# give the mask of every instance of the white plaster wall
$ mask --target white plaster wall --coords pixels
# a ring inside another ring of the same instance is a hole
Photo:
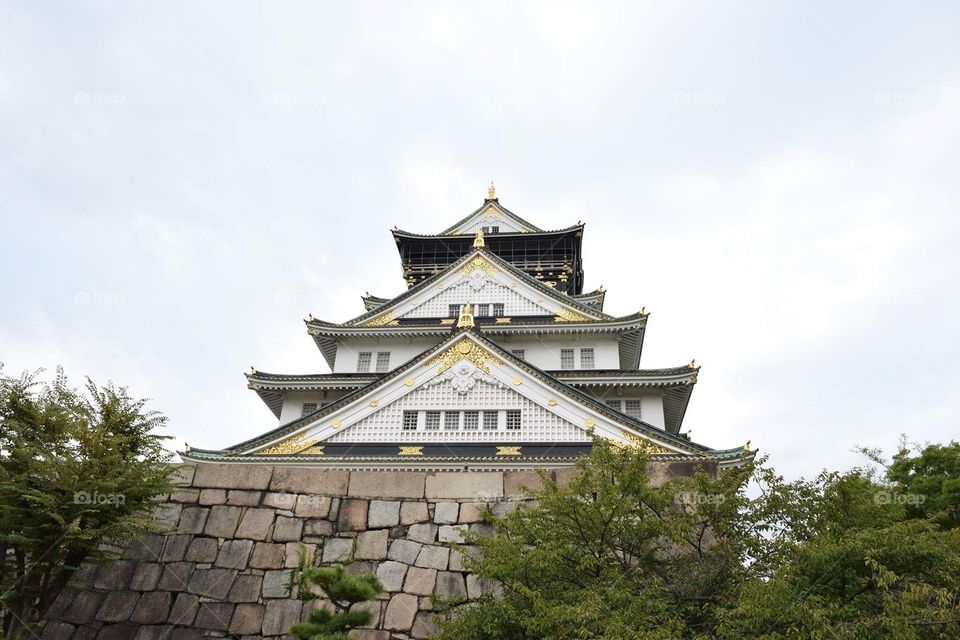
[[[476,275],[476,282],[471,278],[465,278],[441,291],[434,289],[419,296],[413,302],[417,304],[408,304],[409,310],[400,314],[400,317],[421,318],[448,317],[449,304],[484,303],[504,303],[504,316],[550,315],[554,313],[546,307],[523,295],[513,288],[481,275]]]
[[[515,223],[507,216],[501,214],[493,208],[496,214],[484,217],[482,212],[478,214],[471,220],[457,229],[457,232],[461,234],[476,234],[482,227],[499,226],[499,232],[503,233],[521,231],[525,230],[521,226]]]
[[[360,352],[368,351],[372,353],[370,372],[375,373],[377,352],[384,351],[391,351],[390,370],[398,367],[428,349],[439,343],[444,337],[438,336],[434,338],[395,338],[388,340],[344,340],[339,343],[334,369],[334,373],[357,373],[358,356]]]
[[[285,397],[281,409],[279,424],[284,424],[301,417],[303,403],[316,402],[318,406],[323,403],[329,403],[343,396],[348,391],[342,390],[327,390],[325,394],[324,391],[300,392],[289,392]]]
[[[491,337],[497,344],[506,350],[523,349],[525,353],[525,360],[538,368],[550,370],[561,369],[561,349],[568,348],[574,349],[574,369],[580,369],[580,349],[586,347],[594,348],[594,369],[619,369],[620,364],[618,343],[615,338],[593,337],[574,338],[568,335],[563,337],[510,336],[509,340],[499,337]]]

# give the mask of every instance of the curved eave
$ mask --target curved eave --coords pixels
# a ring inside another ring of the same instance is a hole
[[[487,238],[494,237],[501,238],[520,237],[527,238],[539,236],[545,237],[570,234],[584,231],[585,225],[581,223],[564,228],[552,230],[542,230],[521,232],[513,231],[500,232],[486,236]],[[395,239],[426,240],[434,240],[455,239],[460,240],[473,237],[477,234],[472,233],[462,234],[449,233],[435,234],[420,234],[400,229],[392,229],[391,232]]]
[[[572,298],[584,304],[595,306],[602,311],[605,299],[606,290],[597,290],[588,293],[571,295]]]
[[[528,228],[533,232],[540,232],[542,230],[505,207],[499,203],[499,199],[496,198],[492,199],[485,199],[482,205],[459,220],[455,224],[441,232],[444,235],[456,230],[485,208],[492,205],[508,216],[512,217],[515,221]]]
[[[388,303],[391,299],[369,295],[361,296],[364,307],[367,312],[374,311],[384,304]]]

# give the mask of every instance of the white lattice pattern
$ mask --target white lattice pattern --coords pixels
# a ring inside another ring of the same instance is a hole
[[[418,388],[357,423],[330,437],[328,442],[587,442],[591,439],[584,430],[521,395],[511,388],[480,382],[466,394],[459,394],[450,383]],[[422,424],[419,431],[402,431],[403,410],[502,410],[519,408],[522,412],[522,429],[506,431],[502,419],[499,430],[489,430],[425,431]]]
[[[472,275],[441,291],[429,299],[424,300],[409,310],[401,314],[400,317],[417,318],[425,318],[448,317],[450,304],[504,303],[504,316],[539,315],[551,315],[551,310],[525,297],[512,288],[507,286],[485,275],[481,287],[476,275]],[[474,271],[473,274],[483,274],[483,271]]]

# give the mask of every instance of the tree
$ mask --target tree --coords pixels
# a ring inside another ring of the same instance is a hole
[[[126,387],[98,386],[88,379],[83,392],[70,388],[61,369],[51,383],[40,383],[37,372],[10,379],[0,371],[0,590],[0,616],[4,637],[12,639],[26,636],[30,627],[40,620],[81,563],[113,556],[117,548],[153,530],[152,498],[169,491],[171,475],[175,470],[162,443],[167,437],[156,433],[166,422],[165,416],[145,409],[146,400],[130,398]]]
[[[921,449],[917,447],[916,455],[911,455],[912,450],[903,443],[887,469],[887,478],[896,485],[899,491],[897,495],[905,505],[908,515],[921,518],[930,517],[943,526],[949,528],[960,526],[960,443],[952,442],[947,445],[932,444]]]
[[[333,603],[334,611],[323,608],[313,609],[307,622],[294,624],[289,630],[290,634],[303,640],[347,640],[349,631],[369,624],[372,620],[371,611],[356,609],[354,605],[375,599],[384,589],[374,574],[350,575],[343,564],[326,567],[315,566],[317,555],[308,553],[305,546],[301,545],[297,566],[291,577],[291,587],[298,586],[298,598],[305,600],[315,600],[324,595]],[[318,595],[313,588],[318,587],[324,592]]]

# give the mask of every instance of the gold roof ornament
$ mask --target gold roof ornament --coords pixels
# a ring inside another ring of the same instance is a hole
[[[250,368],[250,373],[251,375],[255,375],[257,372],[257,371],[252,365]]]
[[[461,328],[473,328],[475,325],[474,317],[472,311],[472,307],[469,302],[462,307],[456,327]]]
[[[487,200],[496,200],[497,198],[496,193],[495,186],[492,180],[487,191]]]
[[[473,245],[474,248],[485,248],[485,242],[484,235],[482,230],[478,231],[474,240]]]
[[[689,363],[688,368],[692,369],[696,369],[698,368],[696,364],[695,359],[694,359]]]
[[[745,443],[744,448],[744,452],[750,453],[750,442],[749,440]]]

